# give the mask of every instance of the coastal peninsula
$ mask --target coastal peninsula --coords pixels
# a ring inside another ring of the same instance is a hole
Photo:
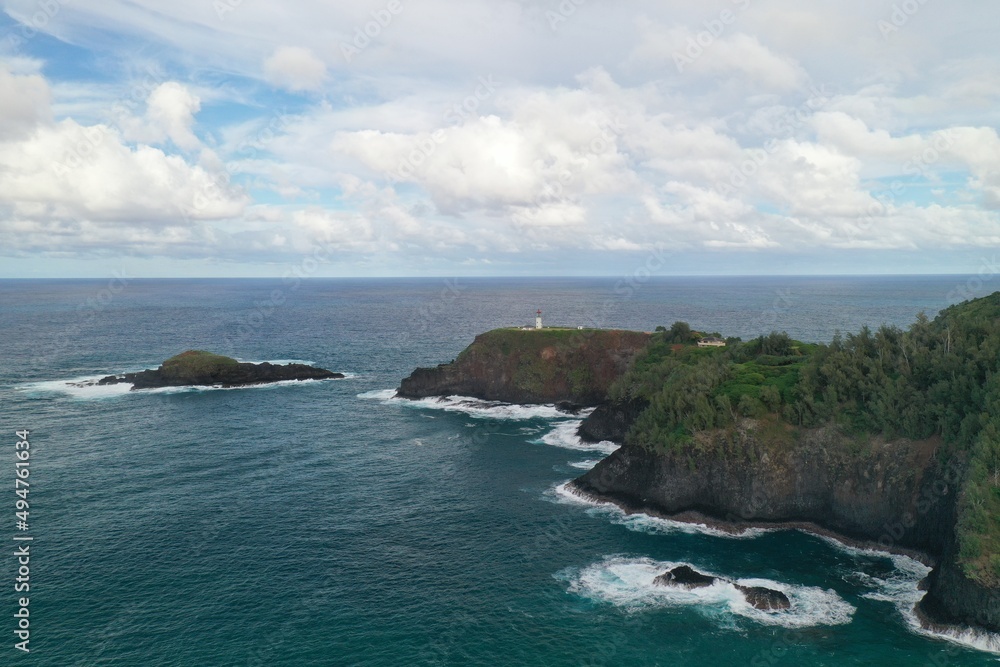
[[[546,330],[501,330],[482,335],[453,362],[434,369],[419,369],[400,385],[401,397],[460,394],[518,403],[576,402],[596,407],[579,428],[583,439],[612,439],[623,446],[570,485],[571,490],[592,499],[613,502],[626,510],[713,524],[732,531],[751,526],[801,528],[859,546],[913,555],[933,566],[917,611],[926,627],[969,626],[1000,632],[1000,402],[1000,292],[945,309],[932,321],[922,315],[906,330],[887,326],[836,337],[829,345],[804,343],[777,332],[748,341],[697,332],[682,322],[653,332],[563,332],[545,339]],[[607,341],[630,341],[629,351],[607,367],[592,365],[615,354]],[[601,382],[569,384],[565,379],[599,377]]]

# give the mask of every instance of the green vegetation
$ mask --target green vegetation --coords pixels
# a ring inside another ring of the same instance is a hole
[[[448,371],[464,382],[472,378],[491,387],[492,395],[504,395],[503,400],[538,402],[566,400],[582,404],[595,405],[606,400],[608,388],[632,358],[646,347],[651,334],[642,332],[607,329],[550,327],[524,330],[518,326],[492,330],[479,335],[472,344],[460,353]]]
[[[943,310],[932,322],[922,313],[906,331],[889,325],[836,337],[829,345],[808,345],[791,340],[786,334],[774,333],[744,343],[730,338],[728,347],[699,349],[690,344],[698,334],[681,322],[668,329],[660,327],[644,355],[637,359],[631,371],[612,386],[611,397],[617,400],[641,399],[649,404],[628,435],[629,443],[663,451],[680,451],[691,444],[697,431],[731,427],[742,417],[761,418],[765,434],[832,424],[855,436],[858,456],[868,449],[871,434],[919,440],[938,435],[945,444],[945,454],[968,462],[968,473],[960,492],[958,536],[961,563],[967,575],[987,586],[1000,586],[1000,305],[1000,292]]]
[[[180,379],[184,379],[210,376],[223,370],[237,366],[239,362],[232,358],[200,350],[188,350],[163,362],[160,369],[164,376]]]
[[[793,341],[785,334],[773,333],[745,343],[729,338],[726,347],[697,347],[696,342],[706,334],[691,330],[687,323],[677,322],[669,330],[659,326],[644,355],[638,357],[630,370],[611,387],[610,397],[618,401],[640,400],[648,404],[629,435],[630,442],[649,448],[663,450],[677,449],[691,442],[694,432],[731,426],[741,417],[761,417],[770,412],[777,412],[783,404],[795,400],[800,371],[813,347]]]
[[[524,356],[533,356],[540,353],[543,349],[558,346],[565,346],[605,331],[597,329],[546,328],[539,330],[531,329],[526,331],[518,327],[509,327],[490,331],[480,335],[477,339],[477,348],[467,347],[455,360],[460,361],[474,350],[479,351],[498,351],[506,357],[516,350]]]

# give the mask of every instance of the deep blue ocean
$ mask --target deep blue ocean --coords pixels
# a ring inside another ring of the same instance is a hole
[[[913,561],[850,550],[803,533],[788,531],[733,537],[578,502],[558,489],[609,451],[607,445],[587,448],[573,436],[575,419],[549,408],[390,399],[391,391],[413,368],[451,361],[480,331],[531,321],[540,307],[547,323],[643,329],[685,320],[697,329],[747,337],[777,329],[803,340],[828,342],[835,333],[886,323],[906,326],[922,310],[931,316],[954,300],[957,289],[982,297],[991,286],[963,276],[932,277],[325,280],[0,281],[0,534],[7,543],[0,558],[0,664],[41,666],[384,665],[988,665],[999,656],[916,632],[909,614],[924,567]],[[344,380],[283,384],[264,388],[143,391],[73,386],[82,379],[147,368],[192,347],[253,361],[300,360],[349,375]],[[683,594],[651,586],[652,577],[676,562],[735,579],[764,580],[789,592],[793,609],[773,615],[749,609],[727,586]],[[30,534],[30,655],[16,651],[16,534]],[[14,447],[17,429],[30,429],[30,531],[15,530]]]

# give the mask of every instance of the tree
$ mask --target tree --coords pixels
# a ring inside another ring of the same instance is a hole
[[[678,343],[685,343],[690,342],[691,336],[691,329],[688,323],[681,321],[675,321],[670,328],[669,342]]]
[[[777,387],[770,385],[765,385],[761,387],[760,394],[760,400],[769,411],[777,411],[781,404],[781,396]]]

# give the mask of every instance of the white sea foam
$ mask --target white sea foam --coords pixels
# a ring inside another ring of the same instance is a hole
[[[537,444],[544,444],[557,447],[581,451],[594,451],[609,454],[618,449],[618,445],[608,441],[604,441],[596,443],[588,443],[582,440],[577,433],[583,420],[575,419],[559,423],[548,433],[533,442]]]
[[[923,627],[915,609],[927,592],[920,589],[920,582],[930,574],[932,568],[913,558],[900,554],[892,554],[882,551],[855,547],[828,536],[816,536],[835,548],[859,559],[890,559],[894,569],[886,575],[878,576],[862,571],[853,572],[860,584],[873,590],[861,596],[867,599],[887,602],[894,605],[911,631],[921,635],[949,641],[973,649],[1000,654],[1000,634],[987,632],[970,628],[948,628],[941,630],[931,630]]]
[[[894,605],[905,621],[910,630],[917,634],[949,641],[970,648],[993,653],[1000,653],[1000,634],[969,628],[947,628],[939,630],[933,630],[923,627],[916,612],[916,607],[926,594],[918,585],[930,573],[931,568],[912,558],[902,555],[889,554],[868,550],[840,546],[861,556],[888,558],[892,561],[894,568],[888,575],[877,576],[861,571],[855,573],[861,583],[873,590],[861,596],[868,599],[888,602]]]
[[[312,366],[315,365],[315,361],[292,359],[279,359],[257,360],[248,360],[237,358],[240,363],[252,363],[254,364],[269,363],[273,365],[284,365],[295,364],[308,365]]]
[[[650,534],[700,534],[732,539],[753,539],[771,531],[773,529],[753,528],[745,528],[734,532],[721,530],[704,524],[679,521],[653,516],[643,513],[635,513],[629,514],[613,503],[593,499],[580,494],[570,486],[570,480],[551,487],[548,494],[556,503],[571,504],[590,507],[586,513],[605,518],[615,524],[623,526],[632,531]]]
[[[202,386],[189,386],[165,387],[137,390],[138,393],[145,394],[170,394],[196,392],[219,391],[262,390],[268,390],[282,387],[304,385],[327,381],[323,379],[305,379],[303,380],[288,380],[243,386],[229,387],[225,387],[220,385]]]
[[[380,400],[386,404],[398,404],[413,408],[438,410],[463,413],[475,418],[515,420],[540,419],[553,419],[566,418],[567,414],[559,410],[553,405],[527,405],[513,404],[496,401],[486,401],[470,397],[457,396],[433,397],[412,400],[397,397],[395,389],[367,391],[357,395],[358,398]]]
[[[571,569],[560,572],[557,577],[567,582],[569,591],[592,600],[610,604],[634,612],[664,607],[695,606],[704,614],[724,624],[730,622],[734,616],[743,617],[761,624],[794,628],[849,624],[856,609],[831,590],[759,579],[737,579],[736,583],[747,586],[762,586],[783,592],[790,600],[790,608],[786,610],[766,611],[755,609],[730,581],[718,581],[711,586],[689,590],[678,587],[653,584],[655,577],[676,566],[687,564],[624,556],[608,556],[601,561],[579,570]],[[698,566],[691,566],[700,571],[706,571]]]
[[[357,398],[366,399],[373,399],[387,401],[394,398],[396,394],[396,389],[384,389],[382,390],[373,390],[357,394]]]
[[[22,385],[20,389],[32,396],[38,395],[61,394],[80,400],[94,400],[112,398],[128,394],[131,388],[132,384],[97,385],[97,381],[106,376],[106,375],[85,376],[64,380],[39,381]]]
[[[261,384],[236,387],[224,387],[220,385],[206,386],[186,386],[143,389],[132,392],[133,385],[129,383],[120,383],[108,385],[101,385],[97,382],[108,374],[94,375],[62,380],[43,381],[25,384],[20,389],[31,395],[61,394],[80,400],[95,400],[119,397],[130,394],[171,394],[195,392],[240,390],[249,389],[271,389],[276,387],[307,384],[324,380],[290,380]]]
[[[569,466],[573,468],[585,470],[589,470],[596,466],[600,461],[600,459],[588,459],[583,461],[573,462],[569,463]]]

